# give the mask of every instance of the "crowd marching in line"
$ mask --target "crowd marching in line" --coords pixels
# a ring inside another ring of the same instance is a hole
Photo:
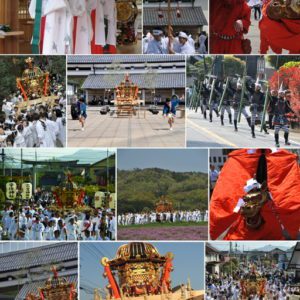
[[[137,225],[141,225],[153,223],[162,223],[166,222],[170,223],[181,222],[208,222],[208,209],[203,213],[199,210],[195,210],[193,211],[184,211],[164,212],[160,212],[138,213],[127,213],[118,215],[118,225],[124,226]]]
[[[296,295],[300,296],[300,288],[294,285],[295,279],[293,274],[287,274],[282,270],[261,268],[259,273],[262,278],[266,278],[265,291],[265,297],[261,296],[258,293],[251,295],[246,299],[255,300],[273,299],[280,300],[285,300],[290,299],[291,295]],[[208,300],[226,300],[224,299],[234,300],[245,299],[242,296],[242,288],[240,283],[240,279],[243,279],[246,275],[248,271],[240,270],[235,273],[234,276],[227,275],[221,276],[218,274],[209,274],[206,278],[207,293],[206,298]]]
[[[218,80],[212,85],[207,77],[201,84],[200,93],[201,97],[200,108],[204,118],[209,120],[209,122],[213,122],[213,114],[220,118],[220,125],[224,127],[224,119],[225,113],[227,113],[230,124],[234,125],[234,131],[238,132],[238,123],[239,115],[243,115],[246,120],[250,130],[252,138],[256,138],[255,130],[256,124],[261,124],[263,130],[265,134],[269,134],[267,127],[267,121],[270,129],[274,131],[274,136],[276,147],[280,147],[279,140],[279,134],[281,130],[284,132],[285,145],[290,145],[289,138],[289,126],[290,122],[288,118],[289,114],[293,115],[294,113],[291,107],[292,92],[289,90],[284,90],[282,86],[277,90],[271,90],[267,95],[268,99],[266,113],[264,113],[266,97],[266,92],[263,92],[261,83],[257,80],[255,84],[251,78],[247,78],[246,86],[246,91],[244,94],[241,79],[228,81],[228,85]],[[267,115],[269,120],[265,120]],[[246,108],[249,104],[249,110]]]
[[[43,192],[34,195],[31,201],[20,207],[20,209],[13,205],[6,205],[4,211],[0,212],[0,240],[4,239],[13,240],[47,240],[55,241],[78,240],[114,240],[116,228],[114,211],[109,209],[96,209],[91,207],[91,211],[78,212],[72,211],[67,211],[61,212],[51,208],[55,201],[51,192]]]

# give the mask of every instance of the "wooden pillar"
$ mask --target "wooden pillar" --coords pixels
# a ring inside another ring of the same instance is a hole
[[[0,24],[4,24],[10,26],[13,32],[17,32],[19,29],[18,10],[19,6],[19,2],[18,0],[14,1],[10,0],[0,0]],[[19,40],[18,35],[14,35],[6,37],[4,39],[0,38],[0,53],[9,54],[15,54],[19,53]]]

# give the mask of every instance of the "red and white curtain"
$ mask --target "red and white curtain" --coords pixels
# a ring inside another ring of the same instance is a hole
[[[40,34],[39,43],[40,53],[48,55],[55,54],[103,54],[105,45],[108,53],[116,53],[117,17],[116,6],[115,1],[109,0],[42,0],[42,10],[40,28]],[[32,18],[36,19],[36,10],[37,0],[31,0],[29,11]],[[107,29],[105,26],[105,20],[107,20]]]

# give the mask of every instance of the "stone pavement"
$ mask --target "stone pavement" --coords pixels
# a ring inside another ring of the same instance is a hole
[[[163,118],[161,112],[157,116],[147,111],[141,111],[139,115],[128,118],[106,115],[100,115],[99,109],[88,109],[85,131],[82,131],[78,120],[72,120],[69,114],[67,126],[68,130],[68,147],[185,147],[185,118],[176,118],[173,131],[169,131],[169,126],[166,119]]]

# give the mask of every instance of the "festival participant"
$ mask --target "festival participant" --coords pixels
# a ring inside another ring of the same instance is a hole
[[[251,129],[252,137],[255,138],[255,128],[256,122],[257,120],[262,123],[264,122],[263,117],[263,113],[265,98],[265,94],[261,91],[262,87],[257,78],[257,80],[255,84],[255,88],[253,89],[249,87],[248,88],[251,94],[250,103],[251,103],[250,107],[251,115]],[[269,134],[266,127],[266,124],[263,124],[263,129],[265,134]]]
[[[244,34],[247,34],[251,23],[250,19],[251,11],[245,0],[226,0],[220,1],[210,0],[210,53],[217,54],[247,54],[251,52],[251,48],[244,39]]]
[[[26,147],[26,144],[24,134],[24,128],[22,124],[20,124],[16,126],[16,135],[14,139],[14,145],[12,145],[16,148],[21,148]]]
[[[100,209],[98,213],[96,224],[95,226],[91,226],[92,224],[87,213],[79,213],[76,215],[73,213],[63,216],[58,212],[51,211],[49,208],[55,201],[51,192],[42,191],[33,195],[32,204],[22,207],[19,214],[13,207],[7,207],[3,213],[0,213],[0,226],[2,226],[4,230],[2,235],[7,239],[11,240],[20,239],[18,230],[24,231],[24,240],[78,240],[82,239],[80,231],[82,228],[82,232],[89,230],[93,239],[108,240],[115,237],[115,233],[114,216],[112,215],[110,210]],[[109,214],[109,218],[105,216]]]
[[[60,109],[56,109],[55,112],[56,118],[56,122],[58,126],[58,134],[57,138],[60,144],[64,147],[66,146],[66,123],[65,118],[64,118],[61,110]]]
[[[148,35],[144,40],[147,45],[144,49],[144,53],[147,54],[168,54],[169,52],[168,39],[164,37],[163,30],[158,27],[152,30],[152,35],[150,36]]]
[[[221,125],[224,126],[224,117],[225,111],[227,112],[229,120],[229,123],[232,124],[232,120],[231,105],[234,93],[234,89],[232,87],[231,89],[230,83],[229,83],[225,92],[224,98],[222,104],[220,104],[221,106],[220,117],[221,121]],[[226,87],[226,84],[223,84],[222,93],[223,94]],[[222,84],[221,82],[220,84]]]
[[[79,101],[78,102],[79,111],[80,113],[79,118],[79,122],[81,125],[81,130],[84,131],[85,129],[85,123],[87,116],[87,106],[83,97],[80,97]]]
[[[285,90],[284,92],[282,85],[278,93],[278,99],[275,104],[274,102],[273,111],[274,117],[273,122],[274,130],[275,128],[274,134],[276,147],[280,147],[279,140],[279,133],[282,128],[284,132],[285,145],[288,146],[290,145],[289,138],[289,123],[286,114],[290,113],[288,112],[293,112],[289,104],[285,98]]]
[[[110,240],[114,240],[115,239],[116,229],[116,223],[115,218],[113,214],[110,214],[109,217],[109,223],[107,231],[108,229],[108,236]]]
[[[38,122],[37,123],[36,128],[40,146],[41,147],[45,148],[46,147],[55,147],[56,136],[58,133],[58,129],[57,125],[54,127],[47,118],[47,113],[43,112],[45,113],[40,113],[40,117]],[[52,130],[55,129],[55,131]]]
[[[173,45],[173,51],[170,47],[169,52],[171,54],[187,54],[192,55],[190,54],[195,54],[195,47],[193,39],[185,33],[186,32],[181,31],[178,36],[179,37],[173,38],[172,36],[171,42]]]
[[[33,50],[36,53],[49,54],[103,54],[103,47],[108,44],[109,53],[116,53],[117,31],[117,14],[115,1],[107,0],[98,1],[92,0],[78,0],[66,1],[62,0],[52,1],[43,0],[39,3],[35,0],[31,0],[29,10],[30,16],[35,20],[34,29],[34,35],[32,40]],[[41,9],[37,6],[41,2]]]
[[[241,113],[246,119],[249,126],[250,128],[251,126],[251,119],[247,112],[245,107],[246,105],[244,99],[243,100],[241,99],[242,95],[242,84],[240,80],[241,79],[238,79],[236,92],[235,90],[233,97],[232,106],[234,111],[234,115],[233,120],[234,118],[234,123],[235,131],[238,131],[237,122],[238,124],[238,116],[240,108],[241,105]],[[244,98],[248,98],[248,97],[245,93]]]
[[[215,112],[216,116],[219,117],[218,107],[221,95],[222,95],[222,82],[218,80],[217,79],[214,88],[213,90],[213,84],[208,84],[208,88],[210,91],[210,93],[211,101],[212,102],[208,101],[209,113],[209,121],[212,122],[213,122],[213,112]]]
[[[45,229],[45,226],[40,221],[40,217],[36,215],[34,223],[32,225],[32,240],[39,240],[39,241],[43,240],[43,233]]]
[[[207,35],[205,31],[202,31],[199,36],[199,48],[198,50],[199,54],[207,54],[207,49],[206,45],[207,41]]]
[[[210,193],[212,194],[214,188],[216,184],[219,174],[219,173],[215,168],[215,166],[211,164],[210,167],[210,174],[209,172],[210,178]]]
[[[176,109],[179,104],[179,100],[177,96],[175,95],[173,95],[171,99],[167,98],[163,108],[163,117],[167,117],[168,118],[168,122],[171,132],[173,129],[173,125],[175,121],[176,113]]]
[[[78,229],[74,218],[70,218],[70,219],[66,227],[67,236],[67,240],[77,240]]]
[[[164,212],[156,213],[158,212],[142,213],[130,213],[122,214],[118,216],[118,225],[126,226],[135,225],[143,225],[153,223],[160,223],[164,222],[164,223],[187,222],[202,222],[202,220],[205,220],[205,216],[201,214],[201,210],[196,210],[192,211],[184,211]],[[208,214],[208,211],[205,212]],[[207,217],[206,220],[207,223]]]
[[[273,125],[273,121],[275,105],[277,103],[278,99],[278,91],[276,90],[271,90],[270,95],[270,99],[268,107],[268,117],[269,129],[274,129]]]

